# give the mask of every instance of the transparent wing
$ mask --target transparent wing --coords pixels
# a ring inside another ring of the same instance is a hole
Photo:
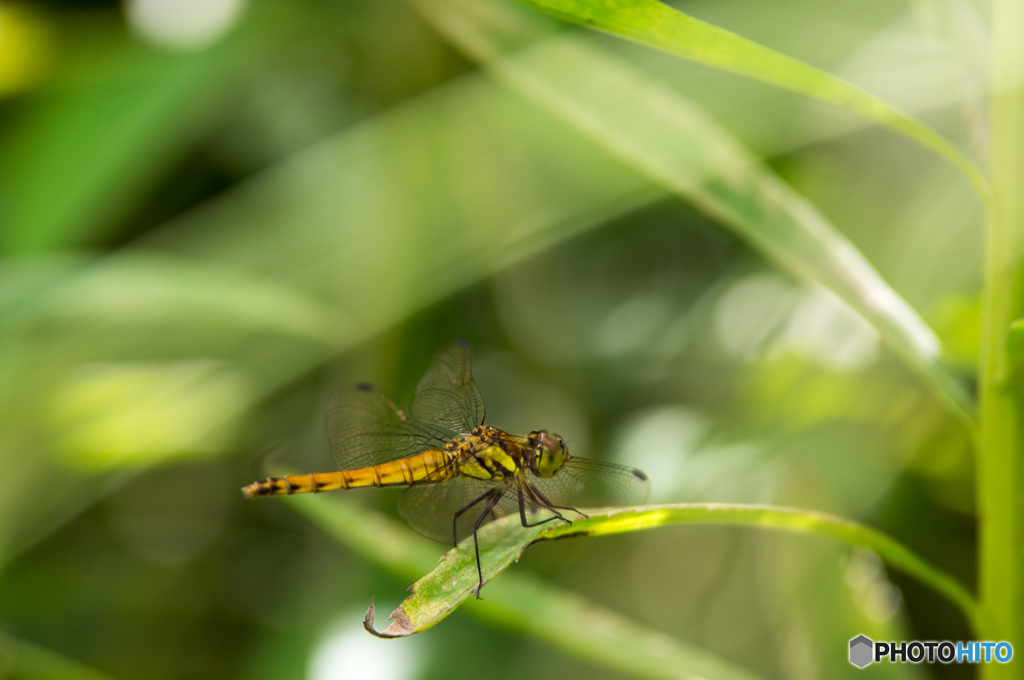
[[[530,475],[529,482],[554,506],[577,508],[591,508],[640,505],[646,501],[650,491],[650,481],[646,474],[634,468],[590,459],[570,457],[559,471],[550,478],[541,478]]]
[[[446,344],[436,353],[417,387],[411,409],[414,416],[422,421],[456,432],[469,432],[484,421],[485,409],[482,397],[472,376],[470,347],[467,341],[460,339]]]
[[[486,508],[486,501],[482,500],[455,517],[457,512],[496,487],[495,483],[464,477],[457,477],[444,482],[435,484],[417,484],[403,491],[398,500],[398,513],[417,533],[436,541],[451,544],[453,540],[453,523],[455,542],[473,534],[473,526]],[[500,517],[518,514],[518,498],[514,490],[505,490],[503,497],[483,521],[481,526]]]
[[[446,442],[441,432],[407,417],[386,395],[369,384],[361,384],[340,391],[332,396],[327,405],[327,428],[334,458],[341,470],[362,468],[400,459],[431,448],[442,448]]]

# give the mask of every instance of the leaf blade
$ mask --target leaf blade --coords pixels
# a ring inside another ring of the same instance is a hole
[[[817,100],[877,122],[916,141],[947,159],[965,174],[984,200],[991,194],[988,179],[978,165],[953,146],[951,142],[927,125],[848,82],[821,70],[724,29],[699,20],[656,0],[609,0],[602,2],[583,0],[518,0],[523,4],[568,21],[586,26],[691,60],[758,80]]]
[[[467,613],[496,627],[524,634],[588,661],[640,677],[656,680],[676,680],[702,678],[709,680],[756,680],[758,676],[714,655],[628,620],[581,597],[552,587],[526,574],[511,573],[489,586],[482,601],[470,600],[464,604]],[[436,566],[437,546],[380,514],[369,511],[346,499],[296,495],[286,497],[286,502],[315,525],[363,556],[406,578],[413,578]],[[471,569],[475,586],[476,569],[474,560]]]
[[[882,338],[969,428],[973,428],[974,405],[963,384],[944,366],[939,339],[917,313],[886,283],[862,254],[813,206],[699,108],[661,82],[644,74],[579,34],[534,42],[549,32],[543,21],[495,0],[416,0],[415,5],[426,19],[469,56],[485,64],[496,79],[570,123],[604,149],[720,221],[798,279],[829,289],[872,325]]]
[[[587,518],[556,526],[544,525],[528,529],[520,526],[518,517],[502,518],[480,530],[481,560],[486,585],[493,577],[507,568],[532,542],[577,536],[597,536],[646,530],[670,526],[716,524],[763,527],[824,536],[874,553],[892,567],[920,581],[948,599],[960,609],[974,630],[982,630],[977,601],[957,580],[932,565],[887,535],[853,521],[821,512],[776,506],[707,503],[703,504],[671,504],[614,509],[592,514]],[[394,632],[403,636],[421,632],[441,621],[473,594],[478,579],[472,539],[445,554],[440,565],[412,586],[413,593],[400,607],[402,623]],[[296,500],[302,513],[317,522],[323,522],[326,511],[302,500]],[[484,591],[490,597],[495,587]],[[494,586],[508,580],[509,574]]]
[[[619,509],[548,529],[538,538],[546,540],[578,535],[607,535],[679,524],[721,524],[765,527],[825,536],[873,552],[889,565],[927,585],[957,606],[975,631],[982,630],[977,600],[954,578],[935,567],[889,536],[851,520],[816,511],[777,506],[713,503],[700,504],[675,504],[634,509]]]

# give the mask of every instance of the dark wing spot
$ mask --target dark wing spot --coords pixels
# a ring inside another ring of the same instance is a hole
[[[363,382],[356,385],[356,388],[363,391],[372,391],[373,387],[371,384]]]
[[[455,342],[461,347],[465,349],[469,349],[470,345],[469,341],[464,338],[458,338]]]
[[[643,472],[636,469],[630,470],[634,476],[643,481],[648,481],[648,476]]]

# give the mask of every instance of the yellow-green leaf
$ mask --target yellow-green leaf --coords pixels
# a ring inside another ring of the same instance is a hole
[[[472,537],[444,555],[437,565],[429,544],[381,515],[362,509],[346,499],[294,496],[287,499],[309,520],[358,552],[403,577],[431,570],[411,588],[413,592],[391,616],[393,622],[380,636],[403,637],[427,630],[465,603],[470,613],[506,627],[520,630],[585,657],[646,677],[677,677],[692,674],[708,678],[748,677],[747,673],[709,655],[673,641],[662,660],[675,666],[636,668],[648,662],[620,650],[623,639],[642,646],[651,645],[654,637],[666,638],[583,601],[542,584],[522,574],[507,574],[490,584],[492,578],[509,566],[533,541],[574,536],[594,536],[689,524],[724,524],[772,528],[821,535],[874,552],[890,566],[919,580],[957,605],[975,631],[980,630],[978,606],[973,596],[957,581],[888,536],[852,521],[819,512],[781,507],[728,504],[678,504],[615,509],[557,526],[543,525],[529,529],[521,528],[518,516],[492,522],[480,531],[481,560],[485,581],[481,602],[474,599],[478,579]],[[372,631],[374,609],[371,605],[364,623]],[[609,624],[616,635],[599,634]]]
[[[873,552],[894,568],[918,579],[949,599],[960,608],[969,622],[977,628],[977,605],[972,595],[954,579],[940,571],[888,536],[852,521],[819,512],[780,507],[727,504],[673,504],[616,509],[558,526],[544,525],[528,529],[522,528],[518,516],[511,516],[491,523],[479,531],[481,563],[485,584],[519,558],[523,550],[534,541],[575,536],[595,536],[636,531],[681,524],[724,524],[758,526],[824,535]],[[478,578],[473,541],[471,537],[445,555],[437,568],[414,584],[412,593],[392,615],[394,623],[380,635],[388,637],[406,636],[426,630],[447,616],[461,603],[475,594]]]
[[[464,612],[493,626],[520,633],[602,667],[653,680],[756,680],[756,675],[714,655],[618,615],[582,597],[551,586],[525,573],[509,573],[484,588],[480,602],[470,596],[463,606]],[[319,496],[291,496],[286,499],[305,517],[346,546],[402,578],[414,578],[437,567],[437,554],[442,548],[380,514],[369,511],[346,498]],[[483,555],[491,570],[503,568],[520,552],[524,536],[533,536],[517,526],[501,525],[511,538],[501,546],[484,547]],[[471,575],[463,575],[448,593],[465,599],[476,585],[475,559],[470,567]],[[434,607],[442,612],[435,622],[457,608],[455,599],[446,611],[444,603],[422,604],[424,612]],[[465,547],[446,559],[446,563],[467,567]],[[406,625],[415,626],[424,623],[417,611]],[[502,527],[487,529],[488,540],[496,538]],[[372,624],[372,605],[365,623]]]
[[[656,0],[518,0],[525,4],[571,22],[584,25],[707,65],[740,74],[817,100],[877,122],[918,142],[948,159],[968,176],[982,197],[987,197],[990,192],[988,180],[982,170],[941,135],[929,126],[848,82],[803,62],[721,28],[696,19]]]

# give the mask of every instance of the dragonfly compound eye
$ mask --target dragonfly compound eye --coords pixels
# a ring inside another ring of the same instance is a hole
[[[545,478],[554,476],[562,467],[567,457],[567,452],[561,437],[541,430],[538,434],[534,465],[536,475]]]
[[[539,432],[539,437],[542,448],[548,451],[556,452],[560,450],[561,438],[546,431]]]

